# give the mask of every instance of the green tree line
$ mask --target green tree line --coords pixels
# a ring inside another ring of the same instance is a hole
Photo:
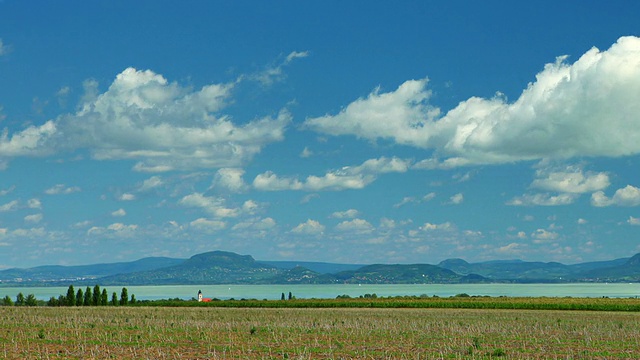
[[[84,291],[80,287],[76,292],[73,285],[69,285],[66,295],[62,294],[57,297],[51,297],[45,304],[49,306],[122,306],[137,303],[134,293],[129,297],[127,288],[123,286],[119,298],[116,292],[112,292],[110,301],[107,289],[101,289],[99,285],[95,285],[92,290],[88,285]],[[8,294],[0,302],[2,306],[38,306],[39,302],[33,294],[29,294],[26,296],[21,292],[16,296],[15,303]]]

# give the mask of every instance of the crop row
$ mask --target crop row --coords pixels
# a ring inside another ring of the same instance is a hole
[[[458,297],[447,298],[362,298],[316,299],[268,300],[243,299],[237,300],[216,300],[206,303],[193,301],[173,300],[138,301],[137,305],[146,306],[194,307],[195,306],[237,308],[436,308],[469,309],[508,309],[531,310],[567,310],[640,312],[640,299],[598,298],[532,298],[524,297],[520,298],[512,297]]]

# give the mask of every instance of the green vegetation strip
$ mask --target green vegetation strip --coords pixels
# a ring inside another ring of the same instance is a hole
[[[145,306],[193,307],[193,306],[239,308],[444,308],[467,309],[508,309],[531,310],[571,310],[594,311],[613,311],[636,312],[640,311],[640,299],[634,298],[569,298],[495,297],[463,297],[459,296],[448,298],[420,298],[416,297],[388,298],[313,299],[269,300],[242,299],[238,300],[216,300],[209,302],[174,300],[140,301],[135,305]]]

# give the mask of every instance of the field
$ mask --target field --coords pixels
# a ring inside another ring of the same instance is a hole
[[[338,359],[351,358],[374,359],[488,359],[492,358],[517,359],[603,359],[631,359],[640,357],[640,314],[635,312],[468,309],[398,308],[243,308],[193,307],[0,307],[0,357],[10,359],[96,358],[133,359]]]

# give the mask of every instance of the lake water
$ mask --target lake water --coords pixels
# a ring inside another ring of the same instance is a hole
[[[576,284],[454,284],[396,285],[274,285],[188,285],[166,286],[126,286],[129,294],[134,294],[137,300],[152,300],[174,298],[189,299],[197,297],[198,290],[202,290],[204,297],[224,299],[235,298],[278,300],[283,292],[286,296],[290,292],[297,298],[333,298],[344,294],[354,297],[374,293],[378,296],[419,296],[424,294],[431,296],[447,297],[462,293],[473,295],[499,296],[546,297],[599,297],[624,298],[640,296],[640,283],[608,284],[580,283]],[[0,289],[0,299],[7,295],[14,299],[21,291],[24,295],[33,294],[39,299],[44,300],[66,294],[68,287],[9,287]],[[122,286],[106,286],[110,299],[113,292],[120,296]]]

